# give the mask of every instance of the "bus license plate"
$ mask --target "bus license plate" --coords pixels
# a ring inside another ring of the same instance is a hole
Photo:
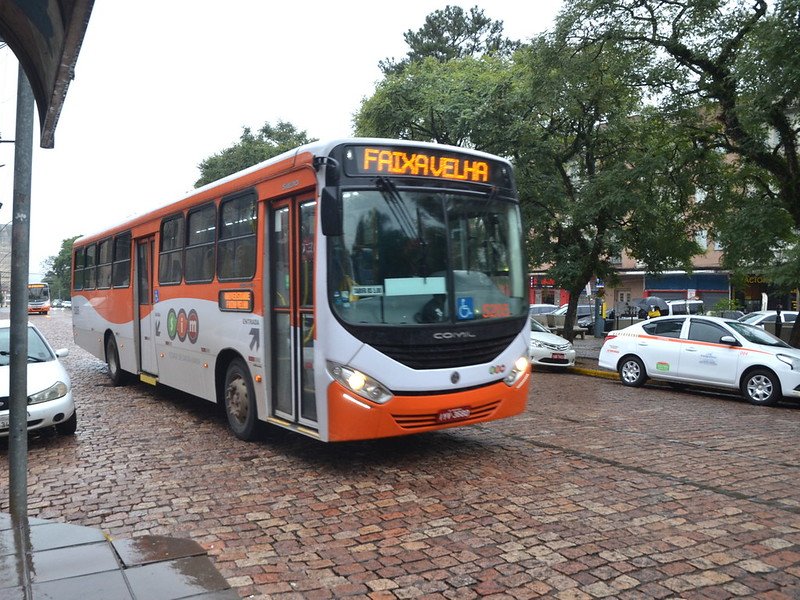
[[[0,419],[0,429],[8,429],[9,427],[9,419],[4,417]]]
[[[564,360],[566,357],[564,353],[552,353],[552,357],[550,357],[554,360]]]
[[[438,413],[437,420],[438,423],[449,423],[464,420],[470,418],[470,409],[467,407],[460,407],[458,408],[454,408],[443,410]]]

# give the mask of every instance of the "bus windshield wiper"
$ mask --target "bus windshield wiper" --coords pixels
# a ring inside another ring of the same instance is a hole
[[[377,179],[377,187],[383,196],[392,213],[406,237],[420,241],[419,231],[415,231],[415,227],[412,219],[394,183],[388,178],[380,175]]]

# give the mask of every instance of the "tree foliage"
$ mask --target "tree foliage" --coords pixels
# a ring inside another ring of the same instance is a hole
[[[315,140],[308,137],[305,131],[298,131],[293,124],[283,121],[279,121],[274,127],[268,121],[254,135],[249,127],[244,127],[239,142],[203,160],[199,166],[201,177],[195,184],[195,188],[212,182],[307,143]]]
[[[80,237],[79,235],[62,240],[61,247],[58,254],[47,258],[42,264],[45,270],[44,281],[50,285],[52,296],[66,299],[70,298],[71,282],[72,253],[74,241]]]
[[[689,140],[705,151],[725,155],[730,160],[719,162],[719,174],[698,181],[698,187],[704,191],[707,220],[725,249],[725,265],[737,271],[756,271],[770,275],[773,281],[790,289],[800,284],[800,155],[798,151],[798,93],[800,89],[800,2],[796,0],[776,0],[771,11],[767,0],[572,0],[563,24],[578,44],[597,46],[613,39],[617,43],[651,50],[647,82],[661,109]],[[800,322],[793,331],[792,344],[800,346]]]
[[[411,64],[430,58],[441,63],[469,57],[476,58],[488,55],[508,57],[519,44],[503,36],[504,22],[490,19],[476,6],[465,12],[461,7],[448,5],[442,10],[436,11],[427,16],[424,25],[416,32],[409,30],[404,34],[404,38],[409,47],[406,57],[396,63],[393,59],[386,59],[378,64],[385,76],[401,73]]]

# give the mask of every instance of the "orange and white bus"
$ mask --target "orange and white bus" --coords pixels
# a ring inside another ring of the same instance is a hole
[[[28,283],[28,314],[42,314],[47,315],[51,307],[49,288],[47,283],[37,283]]]
[[[525,408],[530,380],[528,306],[522,232],[516,188],[510,163],[495,156],[454,147],[415,142],[358,138],[308,144],[198,189],[182,199],[130,221],[74,242],[72,304],[75,342],[107,363],[111,380],[118,385],[133,375],[150,384],[162,383],[224,406],[231,429],[240,439],[253,440],[264,421],[328,442],[404,435],[494,420],[520,413]]]

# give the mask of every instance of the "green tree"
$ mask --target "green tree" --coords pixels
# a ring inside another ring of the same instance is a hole
[[[725,248],[725,264],[738,271],[758,269],[789,289],[800,285],[800,157],[798,150],[798,96],[800,81],[800,0],[776,0],[769,5],[767,0],[571,0],[565,17],[576,40],[585,45],[600,45],[611,39],[626,46],[652,49],[648,82],[663,111],[697,147],[729,157],[717,176],[697,183],[706,192],[705,207],[718,239]],[[793,327],[791,343],[800,347],[800,320]]]
[[[293,124],[284,121],[280,121],[274,126],[267,122],[254,135],[249,127],[244,127],[239,142],[203,160],[199,165],[201,177],[195,184],[196,188],[217,180],[302,145],[316,140],[308,137],[305,131],[298,131]]]
[[[516,106],[507,110],[514,117],[504,132],[508,150],[516,166],[525,222],[529,225],[528,251],[532,265],[549,265],[548,274],[571,293],[565,324],[565,336],[571,337],[579,295],[594,274],[614,283],[615,271],[612,261],[625,249],[654,272],[677,266],[690,267],[690,257],[699,250],[690,233],[695,218],[689,198],[694,190],[689,166],[697,159],[690,144],[669,135],[670,128],[657,115],[644,109],[641,89],[636,83],[641,55],[611,43],[591,48],[572,46],[555,36],[543,36],[517,53],[514,76]]]
[[[47,258],[42,264],[45,271],[44,281],[48,283],[50,287],[52,297],[66,299],[70,298],[71,282],[72,253],[74,241],[82,236],[78,235],[63,240],[58,254]]]
[[[476,58],[487,55],[503,56],[508,57],[520,43],[504,38],[503,33],[503,22],[490,19],[476,6],[465,12],[461,7],[448,5],[442,10],[436,11],[428,15],[423,26],[415,32],[410,29],[404,34],[404,38],[409,47],[406,57],[396,63],[392,58],[380,62],[379,66],[385,75],[401,73],[408,65],[429,58],[442,62],[469,57]]]
[[[354,118],[354,129],[357,135],[391,137],[479,148],[491,144],[498,132],[498,115],[494,100],[500,98],[510,87],[508,63],[496,57],[473,58],[469,57],[442,62],[431,58],[422,59],[409,64],[402,72],[389,75],[378,84],[373,95],[363,100],[359,111]]]

